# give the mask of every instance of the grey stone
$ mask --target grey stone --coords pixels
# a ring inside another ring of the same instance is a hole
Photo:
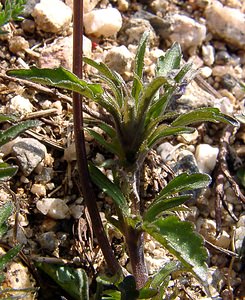
[[[31,173],[44,158],[47,151],[46,152],[46,147],[38,141],[32,138],[23,138],[15,143],[12,148],[12,152],[13,154],[17,159],[21,169],[24,175],[27,176]]]
[[[52,252],[56,250],[59,244],[58,240],[55,233],[51,231],[52,232],[46,232],[42,234],[38,237],[38,240],[40,244],[41,248],[49,251]]]

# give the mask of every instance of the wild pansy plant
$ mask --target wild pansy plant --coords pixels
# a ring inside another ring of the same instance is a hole
[[[134,299],[159,298],[164,292],[166,281],[170,273],[176,269],[188,271],[192,273],[204,283],[206,279],[207,265],[206,267],[207,252],[202,239],[194,230],[191,223],[180,220],[172,211],[192,197],[186,192],[196,189],[207,187],[211,180],[209,175],[199,173],[193,174],[184,173],[177,176],[167,184],[145,210],[138,188],[139,175],[146,156],[151,149],[168,137],[185,133],[191,133],[195,130],[188,125],[204,121],[229,123],[237,127],[237,121],[230,117],[223,114],[216,108],[202,108],[180,115],[168,110],[169,105],[176,97],[180,97],[193,75],[190,64],[181,64],[181,47],[176,43],[158,60],[156,68],[156,75],[149,83],[145,83],[143,79],[144,58],[149,33],[145,33],[140,42],[135,60],[135,67],[132,88],[125,82],[118,73],[108,68],[105,64],[96,62],[89,58],[84,58],[84,62],[98,70],[100,80],[107,84],[108,88],[104,88],[99,84],[92,84],[80,79],[70,72],[62,68],[52,69],[41,69],[33,68],[26,70],[10,70],[8,75],[26,79],[40,83],[70,90],[77,92],[101,106],[106,112],[106,118],[100,119],[90,119],[90,125],[86,129],[94,138],[101,145],[115,156],[113,164],[113,171],[114,181],[109,180],[91,161],[89,165],[90,175],[94,183],[113,199],[115,205],[117,216],[108,218],[117,227],[124,237],[134,277],[126,277],[118,286],[118,293],[122,294],[122,299]],[[171,253],[177,257],[181,264],[171,263],[164,266],[154,277],[149,279],[144,259],[144,233],[149,234]],[[104,131],[106,138],[97,133],[93,128],[94,124]],[[115,294],[114,290],[107,294]]]

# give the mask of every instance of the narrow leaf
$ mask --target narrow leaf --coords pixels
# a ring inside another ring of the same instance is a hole
[[[234,126],[239,126],[239,122],[235,119],[227,115],[221,113],[218,108],[200,108],[202,109],[197,109],[193,111],[184,114],[180,116],[174,121],[173,121],[171,125],[174,126],[184,126],[198,122],[210,121],[211,122],[222,122],[233,125]]]
[[[155,201],[157,201],[163,197],[165,197],[173,195],[173,194],[185,191],[190,191],[196,189],[204,188],[208,186],[211,182],[211,178],[208,174],[196,173],[191,174],[183,173],[173,179],[164,187],[156,198]]]
[[[184,65],[177,74],[174,79],[176,83],[181,83],[182,81],[185,77],[187,73],[191,70],[192,66],[192,64],[190,63],[188,63]]]
[[[32,69],[25,69],[13,70],[7,71],[7,75],[28,80],[42,84],[47,85],[53,86],[70,90],[77,92],[90,99],[95,99],[99,97],[103,92],[101,85],[97,84],[89,84],[84,81],[80,79],[75,75],[62,67],[53,69],[49,69],[43,68],[44,69],[39,69],[35,67],[30,68]]]
[[[117,185],[112,182],[96,167],[91,163],[89,163],[89,169],[91,178],[94,183],[104,192],[113,199],[116,206],[126,215],[128,214],[129,210],[129,208],[126,200],[123,194]]]
[[[9,164],[5,163],[0,163],[0,182],[2,181],[6,181],[13,177],[17,172],[18,170],[18,166],[10,166]]]
[[[159,76],[167,76],[169,72],[174,71],[172,70],[177,69],[180,67],[181,57],[182,56],[181,51],[180,45],[178,43],[174,43],[170,49],[168,50],[164,56],[159,57],[156,68],[156,74]]]
[[[10,249],[7,253],[0,257],[0,271],[4,271],[2,270],[6,267],[7,263],[11,262],[16,255],[18,254],[21,249],[22,246],[20,245],[18,245]]]
[[[10,121],[15,122],[13,121],[17,121],[17,117],[14,115],[0,114],[0,123],[3,122]]]
[[[199,235],[193,230],[193,226],[190,222],[186,222],[180,221],[176,216],[170,216],[165,218],[161,218],[150,224],[144,224],[144,230],[148,233],[153,237],[167,249],[171,253],[177,257],[187,269],[204,282],[207,280],[207,267],[206,262],[208,257],[206,248],[203,245],[203,241],[200,235]]]
[[[16,137],[21,133],[30,128],[35,127],[36,127],[42,124],[40,121],[32,120],[26,120],[28,121],[24,121],[10,127],[4,131],[1,131],[0,134],[0,146],[1,146],[12,140]]]
[[[193,196],[191,195],[183,195],[179,196],[168,198],[167,199],[164,197],[159,198],[156,202],[155,200],[146,211],[144,215],[144,220],[150,223],[151,222],[153,222],[159,214],[163,213],[165,211],[180,205],[187,201],[188,200]]]
[[[193,133],[194,129],[195,128],[191,128],[182,126],[175,126],[177,127],[169,126],[164,124],[157,127],[157,128],[148,139],[147,145],[149,149],[150,149],[163,139],[169,136],[185,133]]]
[[[143,119],[147,112],[152,102],[154,96],[160,87],[164,85],[169,83],[165,77],[156,77],[150,82],[144,90],[139,102],[137,112],[138,120],[139,120]]]
[[[115,141],[116,142],[108,142],[99,134],[95,131],[89,128],[84,129],[102,146],[107,150],[112,153],[116,155],[120,158],[124,157],[123,156],[122,149],[119,144]]]
[[[7,220],[10,216],[12,212],[13,208],[13,206],[11,202],[8,202],[1,205],[0,210],[0,226],[2,226]]]
[[[134,77],[132,91],[132,96],[136,101],[136,106],[138,101],[138,100],[140,92],[141,92],[142,88],[141,80],[143,75],[144,59],[146,47],[149,35],[149,30],[142,35],[137,51],[135,59],[135,72],[136,76]]]
[[[56,283],[72,297],[72,299],[83,300],[89,300],[88,285],[88,279],[86,274],[84,270],[80,268],[75,268],[77,269],[64,265],[57,265],[45,263],[37,263],[38,268],[39,268],[52,278]]]

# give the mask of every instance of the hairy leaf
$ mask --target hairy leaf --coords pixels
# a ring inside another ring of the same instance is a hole
[[[180,45],[178,43],[174,43],[170,49],[168,50],[164,56],[159,57],[156,68],[156,74],[159,76],[167,76],[169,72],[174,71],[172,70],[177,69],[180,67],[181,57],[182,57]]]
[[[156,77],[148,84],[144,90],[142,95],[139,101],[137,112],[138,120],[141,120],[146,114],[150,106],[152,101],[155,94],[161,86],[168,83],[167,79],[164,77]]]
[[[6,223],[9,217],[10,217],[13,210],[13,206],[11,202],[8,202],[1,205],[0,210],[0,238],[5,234],[7,230],[7,226]]]
[[[44,263],[37,263],[37,267],[43,271],[49,276],[64,290],[74,299],[81,300],[89,300],[88,285],[88,279],[86,273],[83,269],[79,268],[73,268],[69,266],[59,265]]]
[[[115,204],[125,215],[125,216],[128,215],[129,209],[127,202],[123,194],[117,185],[112,182],[96,167],[91,163],[89,163],[89,167],[90,175],[92,180],[98,187],[102,189],[102,191],[112,198]]]
[[[8,180],[16,174],[18,170],[18,166],[12,166],[6,163],[0,163],[0,182],[2,181],[6,181]]]
[[[180,205],[187,201],[188,200],[193,196],[191,195],[180,195],[182,196],[178,196],[165,199],[167,198],[164,197],[158,198],[158,200],[153,202],[150,206],[146,211],[144,215],[144,220],[148,222],[153,222],[159,214],[163,213],[165,211]]]
[[[5,254],[0,257],[0,271],[4,271],[2,270],[6,267],[7,263],[11,262],[16,255],[18,254],[21,249],[22,246],[20,245],[16,245],[16,246],[12,248]]]
[[[135,59],[135,74],[133,82],[132,93],[131,92],[132,97],[136,100],[136,105],[137,105],[139,97],[139,95],[142,90],[143,86],[141,82],[142,77],[143,75],[144,59],[146,47],[149,35],[149,30],[142,35],[137,51]]]
[[[157,127],[157,128],[148,139],[147,144],[148,148],[150,149],[154,146],[164,138],[170,136],[185,133],[192,133],[194,130],[194,128],[190,128],[182,126],[175,126],[177,127],[169,126],[168,126],[164,124]]]
[[[211,178],[208,174],[196,173],[191,174],[183,173],[173,179],[164,187],[156,198],[155,201],[157,201],[164,197],[170,196],[176,193],[182,192],[185,191],[190,191],[196,189],[204,188],[208,186],[211,182]]]
[[[42,124],[40,121],[32,120],[26,120],[28,121],[24,121],[12,126],[4,131],[0,131],[0,146],[1,146],[12,140],[18,136],[21,133],[30,128],[35,127],[36,127]]]
[[[188,112],[180,116],[174,121],[173,121],[171,125],[174,126],[184,126],[198,122],[210,121],[211,122],[222,122],[233,125],[234,126],[239,126],[239,124],[237,120],[227,115],[221,113],[218,108],[202,108],[189,112]]]
[[[75,75],[62,67],[53,69],[47,69],[45,68],[41,69],[34,67],[30,69],[25,69],[13,70],[7,71],[7,75],[28,80],[42,84],[70,90],[77,92],[90,99],[95,100],[101,96],[103,92],[101,85],[97,84],[89,84],[84,81],[80,79]]]
[[[122,149],[120,146],[120,145],[117,140],[116,140],[112,142],[108,142],[99,134],[96,131],[89,128],[84,129],[102,146],[107,150],[116,155],[120,158],[122,159],[123,156]]]
[[[0,114],[0,123],[2,122],[11,121],[13,122],[18,120],[17,116],[13,115],[4,114]]]
[[[157,219],[155,222],[149,224],[144,224],[144,230],[157,240],[160,243],[171,253],[175,255],[182,263],[184,267],[198,277],[201,281],[205,282],[207,279],[207,267],[206,262],[208,257],[206,248],[203,245],[203,241],[200,235],[199,235],[193,230],[193,226],[190,222],[180,221],[177,217],[173,216],[169,216],[169,217]]]

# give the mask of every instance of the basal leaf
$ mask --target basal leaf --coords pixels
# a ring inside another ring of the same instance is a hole
[[[188,112],[180,116],[174,121],[173,121],[171,125],[174,126],[184,126],[198,122],[210,121],[211,122],[222,122],[233,125],[234,126],[239,126],[239,122],[235,119],[227,115],[221,113],[218,108],[202,108],[189,112]]]
[[[123,212],[125,216],[129,214],[129,208],[126,200],[123,194],[118,186],[111,181],[96,167],[91,163],[89,163],[89,167],[90,175],[92,180],[98,187],[102,189],[102,191],[112,198],[116,206]]]
[[[0,131],[0,146],[1,146],[12,140],[18,136],[21,133],[30,128],[35,127],[36,127],[42,124],[40,121],[32,120],[28,120],[19,123],[15,125],[13,125],[7,129],[3,131]]]
[[[166,210],[173,208],[182,204],[188,200],[193,196],[191,195],[180,195],[182,196],[178,196],[165,199],[167,198],[164,197],[158,198],[158,200],[153,202],[146,211],[144,215],[144,220],[150,223],[151,222],[153,222],[159,214],[163,213]]]
[[[89,84],[84,81],[80,79],[75,75],[62,67],[53,69],[47,69],[45,68],[41,69],[34,67],[30,69],[25,69],[13,70],[7,71],[7,75],[28,80],[42,84],[70,90],[81,94],[86,97],[90,99],[95,99],[99,97],[103,94],[103,90],[100,84]]]
[[[204,283],[207,279],[207,267],[206,262],[208,257],[206,248],[204,247],[202,237],[193,230],[193,226],[190,222],[180,221],[177,217],[173,216],[169,216],[169,217],[157,219],[155,222],[149,224],[144,224],[144,230],[148,233],[160,243],[171,253],[177,257],[181,262],[185,268],[191,272],[196,276]]]
[[[12,248],[5,254],[0,257],[0,271],[4,271],[2,270],[6,267],[7,263],[11,262],[16,255],[18,254],[21,249],[22,246],[20,245],[16,245],[16,246]]]
[[[146,114],[152,102],[154,96],[160,87],[164,85],[169,83],[165,77],[156,77],[147,85],[143,92],[142,96],[140,97],[138,106],[137,113],[138,120],[141,120]]]
[[[119,285],[118,287],[121,292],[121,300],[137,300],[139,295],[139,292],[136,287],[136,283],[135,278],[131,275],[127,275]]]
[[[208,174],[196,173],[191,174],[183,173],[173,179],[164,187],[156,198],[155,201],[157,201],[163,197],[165,197],[173,195],[173,194],[185,191],[190,191],[196,189],[204,188],[208,186],[211,182],[211,178]]]
[[[181,126],[172,127],[174,126],[168,126],[164,124],[161,125],[157,127],[157,128],[148,139],[147,145],[150,150],[153,146],[154,146],[164,138],[170,136],[185,133],[193,133],[194,129],[195,128],[192,128]]]
[[[141,80],[143,75],[144,59],[146,47],[149,35],[149,30],[142,35],[137,51],[135,59],[135,72],[136,76],[134,77],[132,91],[132,96],[136,101],[136,105],[137,105],[140,92],[141,92],[142,88]]]
[[[121,292],[116,290],[105,290],[103,293],[103,295],[101,299],[102,300],[121,300]]]
[[[1,114],[0,115],[0,123],[2,122],[11,121],[13,122],[18,120],[18,119],[15,115]]]
[[[175,82],[179,83],[183,82],[182,81],[185,77],[187,73],[191,70],[192,66],[192,64],[190,63],[188,63],[184,65],[177,74],[174,78]]]
[[[6,203],[4,203],[4,204],[0,206],[0,229],[1,227],[2,229],[3,225],[5,230],[7,228],[6,226],[6,222],[9,217],[10,217],[13,210],[13,206],[11,202],[10,201]],[[0,237],[1,239],[2,235],[7,231],[3,230],[3,232],[1,232]]]
[[[124,157],[123,156],[122,149],[119,144],[118,141],[113,142],[108,142],[99,134],[96,131],[89,128],[84,129],[102,146],[107,150],[112,153],[116,155],[120,158]]]
[[[164,56],[159,57],[156,67],[156,74],[159,76],[167,76],[169,72],[174,71],[172,70],[177,69],[180,67],[181,57],[182,57],[180,45],[178,43],[174,43],[170,49],[168,50]]]
[[[49,276],[64,290],[74,299],[81,300],[89,300],[88,285],[88,279],[86,274],[84,270],[80,268],[73,268],[69,266],[59,265],[44,263],[37,263],[37,266]]]
[[[2,181],[6,181],[8,180],[16,174],[18,170],[18,166],[12,166],[6,163],[0,163],[0,182]]]

